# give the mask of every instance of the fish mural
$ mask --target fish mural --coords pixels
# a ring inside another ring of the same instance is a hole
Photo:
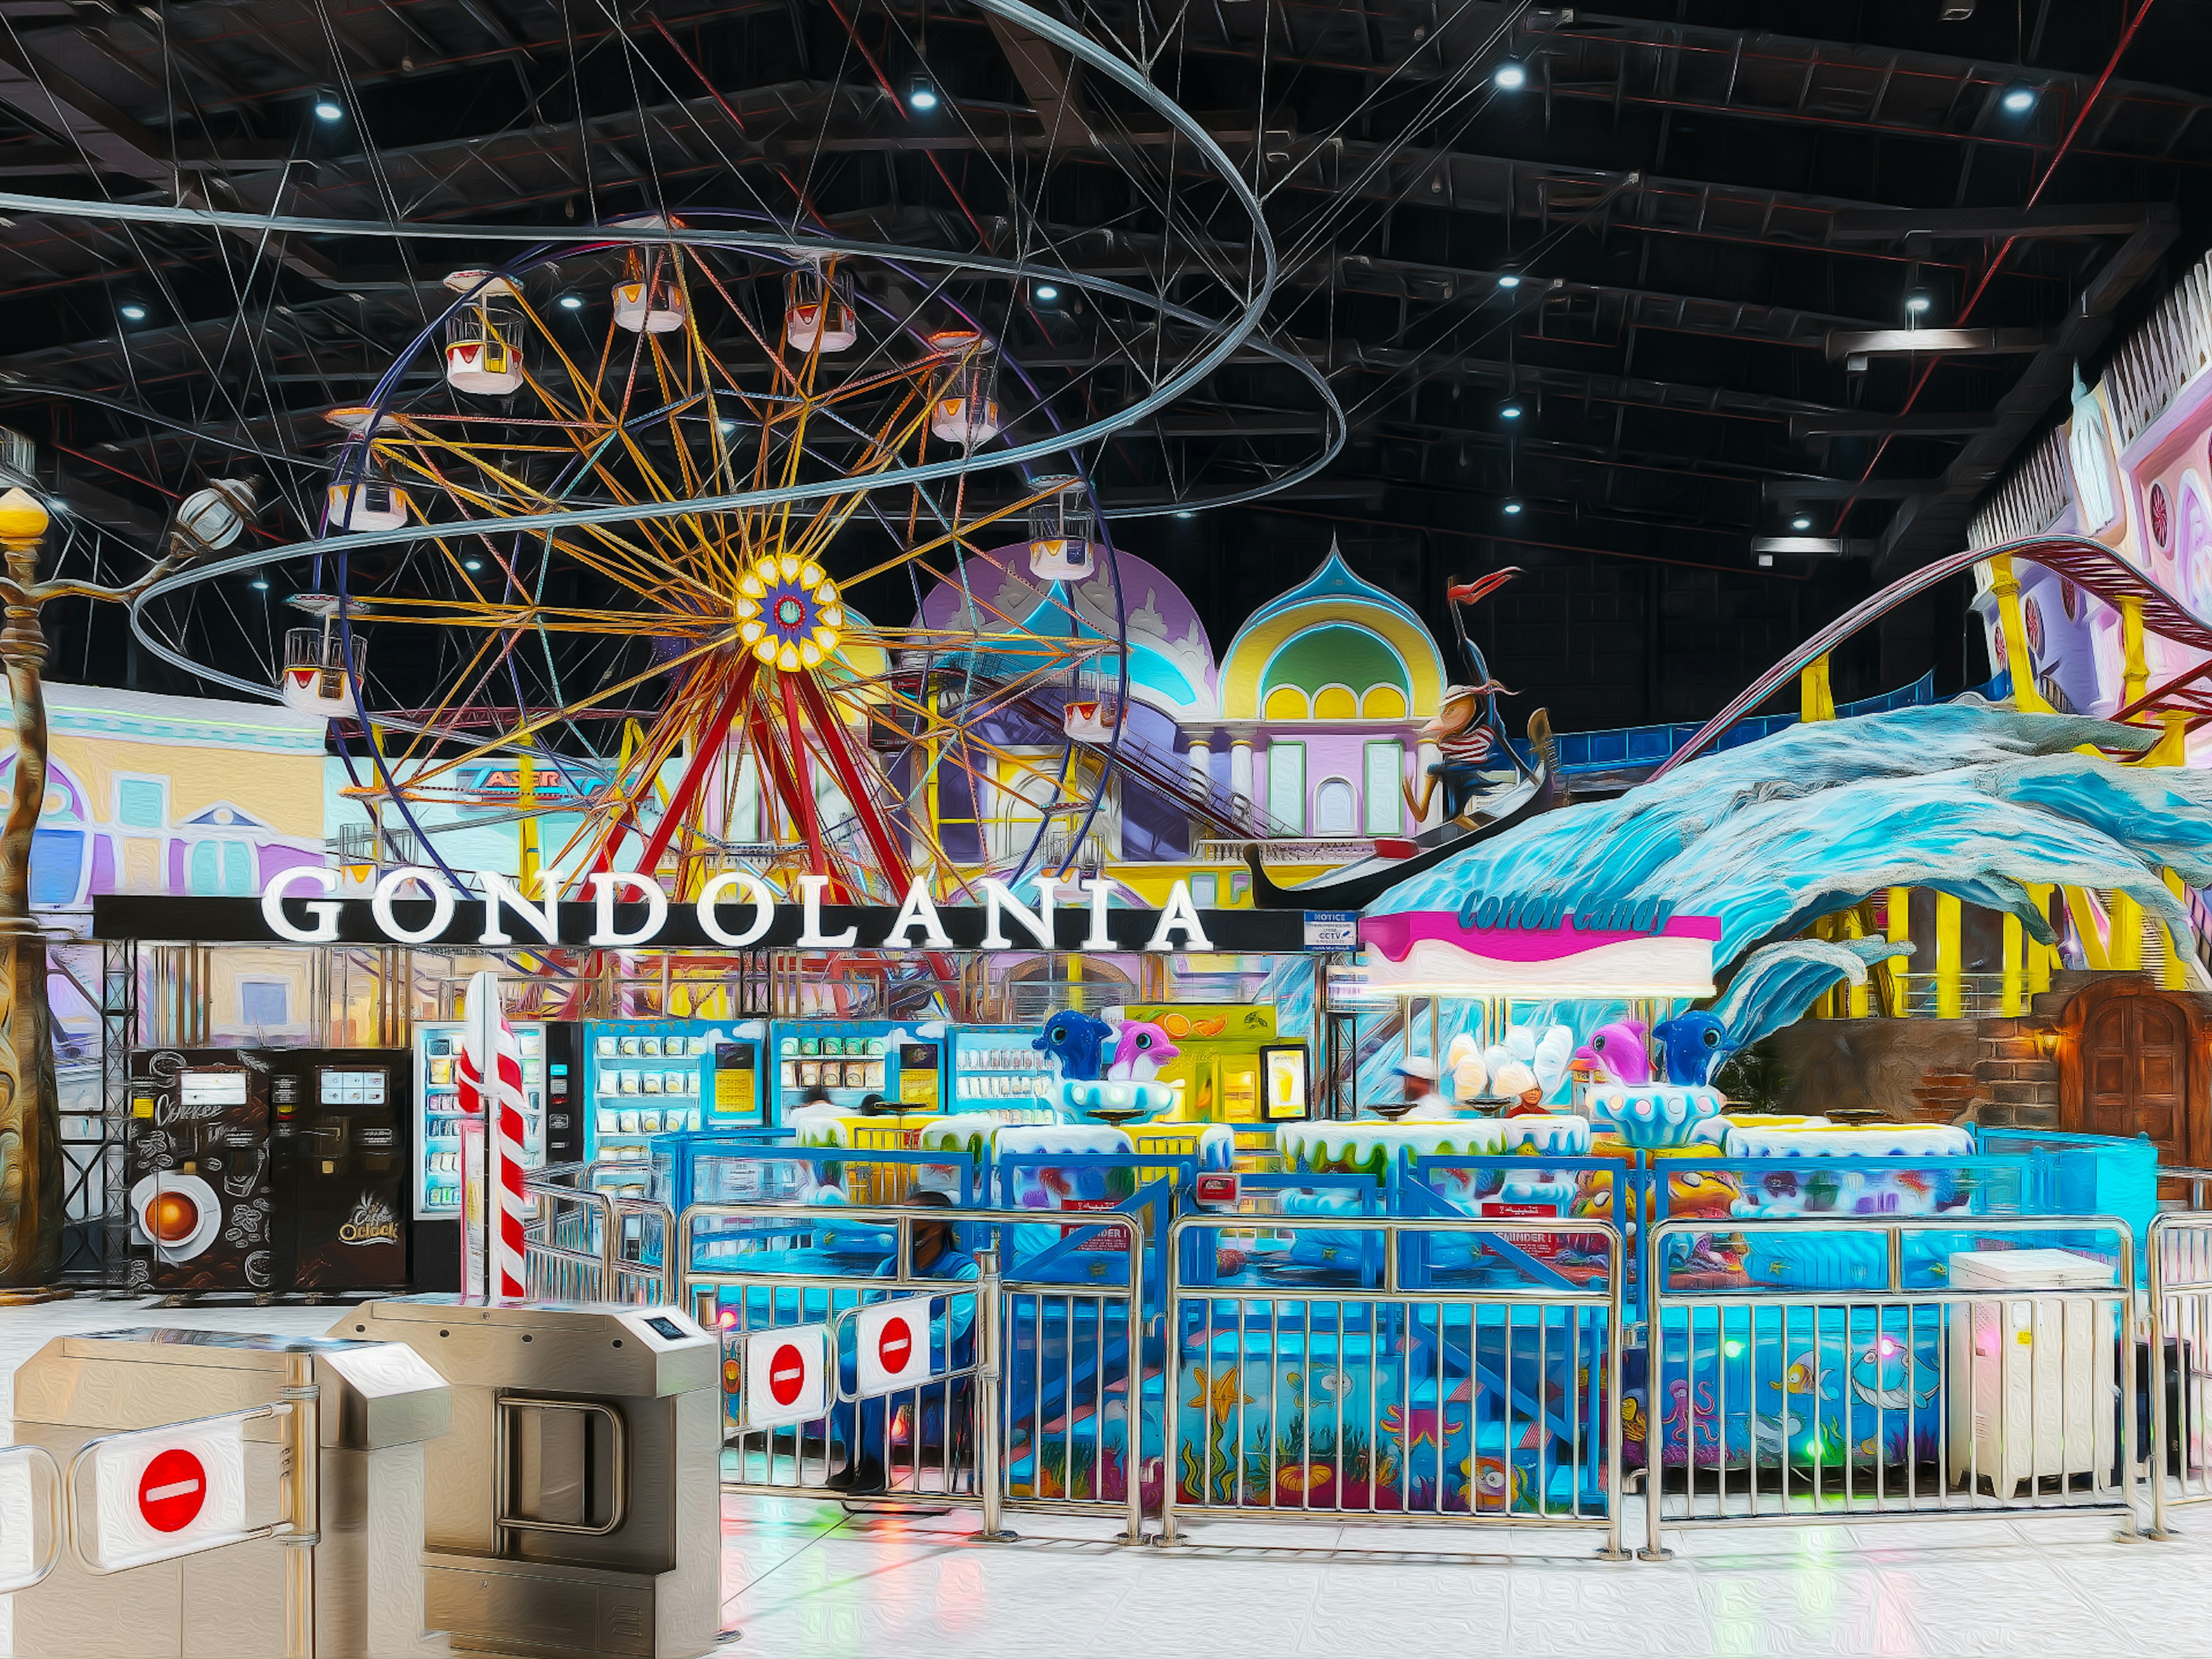
[[[1850,1375],[1852,1393],[1862,1401],[1883,1411],[1914,1410],[1929,1406],[1941,1389],[1941,1375],[1936,1367],[1921,1363],[1903,1340],[1883,1334],[1854,1358]]]

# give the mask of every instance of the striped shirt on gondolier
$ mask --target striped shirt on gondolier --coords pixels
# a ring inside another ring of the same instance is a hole
[[[1438,745],[1443,763],[1478,767],[1491,756],[1495,744],[1494,734],[1487,724],[1477,724],[1458,735],[1443,739]]]

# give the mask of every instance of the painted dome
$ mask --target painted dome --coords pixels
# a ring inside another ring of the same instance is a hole
[[[1435,710],[1445,681],[1443,661],[1425,624],[1410,605],[1353,573],[1334,543],[1326,559],[1304,582],[1259,608],[1240,629],[1224,657],[1220,673],[1222,715],[1229,720],[1328,720],[1427,719]]]
[[[1027,541],[969,557],[965,563],[966,594],[957,582],[941,581],[927,594],[915,625],[920,629],[989,634],[1023,629],[1052,637],[1103,639],[1115,635],[1115,586],[1103,557],[1094,575],[1079,583],[1048,584],[1030,572]],[[1213,719],[1218,713],[1218,678],[1209,641],[1194,608],[1177,586],[1158,568],[1125,551],[1116,556],[1128,644],[1130,696],[1182,722]],[[1008,655],[1005,671],[1009,678],[1035,670],[1036,659]],[[979,671],[991,672],[991,659],[984,655]],[[1110,670],[1110,659],[1100,659],[1098,667]]]

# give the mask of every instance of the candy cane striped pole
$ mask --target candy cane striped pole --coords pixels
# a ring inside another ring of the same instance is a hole
[[[525,1229],[528,1208],[524,1186],[527,1170],[520,1042],[504,1015],[496,975],[486,969],[472,977],[466,999],[467,1015],[464,1024],[460,1096],[464,1110],[483,1112],[486,1117],[486,1288],[490,1300],[522,1300],[527,1297]]]

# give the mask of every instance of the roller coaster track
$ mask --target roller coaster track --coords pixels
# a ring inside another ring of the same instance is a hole
[[[2116,719],[2139,721],[2170,709],[2184,714],[2190,726],[2212,717],[2212,628],[2116,551],[2097,542],[2074,537],[2042,537],[1955,553],[1902,576],[1820,630],[1747,687],[1650,775],[1653,781],[1691,759],[1802,671],[1898,605],[1994,556],[2004,556],[2051,568],[2116,610],[2124,599],[2141,601],[2143,629],[2206,654],[2206,660],[2119,709]]]

